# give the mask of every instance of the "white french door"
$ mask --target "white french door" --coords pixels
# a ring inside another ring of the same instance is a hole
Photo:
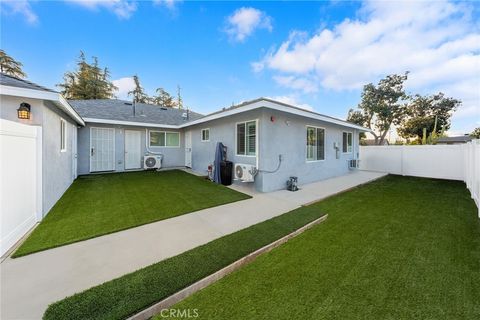
[[[90,172],[107,171],[113,171],[115,168],[115,150],[114,146],[115,140],[115,128],[98,128],[92,127],[90,130]]]
[[[132,169],[141,169],[141,132],[132,130],[125,130],[125,170]]]
[[[192,166],[192,136],[191,131],[185,131],[185,166],[189,168],[193,167]]]

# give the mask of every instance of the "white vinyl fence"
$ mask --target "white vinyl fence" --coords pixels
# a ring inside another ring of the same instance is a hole
[[[479,210],[479,218],[480,216],[480,140],[474,140],[466,144],[450,145],[432,145],[410,146],[360,146],[360,169],[365,170],[385,172],[393,174],[433,178],[456,180],[460,180],[465,182]]]
[[[0,243],[0,256],[6,252],[41,218],[42,210],[42,132],[40,127],[27,125],[0,119]]]

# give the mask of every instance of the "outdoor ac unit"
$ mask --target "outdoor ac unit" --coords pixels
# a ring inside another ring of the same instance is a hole
[[[148,156],[144,156],[144,169],[159,169],[161,168],[162,156],[160,155],[150,155]]]
[[[253,182],[254,180],[255,165],[243,164],[235,164],[234,170],[235,172],[235,178],[236,180],[240,180],[244,182]]]
[[[350,170],[351,169],[355,169],[359,168],[359,164],[360,160],[356,159],[351,159],[349,160],[348,161]]]

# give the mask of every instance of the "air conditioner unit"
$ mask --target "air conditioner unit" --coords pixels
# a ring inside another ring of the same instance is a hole
[[[244,164],[235,164],[234,170],[235,174],[235,178],[236,180],[240,180],[243,182],[253,182],[255,174],[254,174],[256,169],[254,165]]]
[[[348,159],[349,169],[355,169],[359,168],[359,164],[360,160],[358,159],[350,159],[349,161]]]
[[[144,156],[144,168],[145,170],[152,169],[161,169],[162,155],[150,155],[148,156]]]

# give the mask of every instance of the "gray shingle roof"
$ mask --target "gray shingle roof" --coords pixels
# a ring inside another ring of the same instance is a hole
[[[3,73],[0,73],[0,84],[2,85],[21,88],[51,92],[52,92],[59,93],[55,91],[44,87],[29,81],[11,76]]]
[[[161,108],[160,106],[140,103],[136,103],[135,114],[134,116],[132,101],[112,99],[99,99],[97,100],[69,100],[70,105],[79,113],[82,118],[90,118],[110,120],[138,122],[143,123],[151,123],[167,125],[180,125],[203,117],[203,115],[190,111],[187,120],[181,115],[187,112],[186,110],[170,108]]]
[[[473,139],[472,137],[468,135],[464,135],[464,136],[443,137],[439,138],[437,141],[437,143],[465,143],[470,141]]]

